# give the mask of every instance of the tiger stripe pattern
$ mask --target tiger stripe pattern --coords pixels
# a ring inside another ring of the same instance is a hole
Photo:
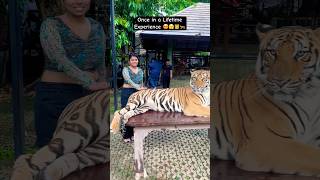
[[[243,79],[214,83],[211,88],[212,111],[213,111],[211,131],[212,139],[212,152],[215,158],[226,160],[235,160],[237,166],[242,169],[252,171],[274,172],[288,174],[295,174],[309,176],[320,176],[320,69],[320,28],[314,30],[302,27],[284,27],[275,29],[265,25],[257,25],[257,33],[260,40],[260,44],[255,73]]]
[[[109,134],[109,122],[110,118],[109,109],[109,90],[101,90],[84,97],[78,99],[70,103],[63,111],[59,118],[57,127],[49,144],[40,149],[34,154],[30,154],[22,155],[16,160],[11,178],[11,180],[31,180],[35,179],[48,180],[58,180],[75,171],[80,170],[86,167],[91,166],[109,161]]]
[[[163,89],[151,89],[141,90],[132,94],[129,98],[126,106],[119,111],[114,112],[114,117],[111,124],[111,128],[114,133],[118,132],[121,124],[127,123],[128,119],[136,115],[144,113],[150,110],[164,112],[182,112],[188,116],[195,116],[210,117],[210,111],[210,71],[206,70],[196,70],[191,72],[190,87],[171,88]]]

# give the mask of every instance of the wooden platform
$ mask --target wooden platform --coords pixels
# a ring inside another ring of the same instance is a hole
[[[143,141],[146,136],[152,131],[157,130],[172,130],[195,129],[210,129],[210,118],[185,116],[183,113],[173,112],[162,112],[148,111],[148,112],[135,116],[129,119],[127,125],[134,127],[134,165],[136,176],[135,174],[135,179],[139,179],[143,177],[146,178],[147,174],[144,167],[143,148]]]
[[[65,180],[109,180],[110,178],[110,164],[109,162],[107,163],[95,166],[84,168],[83,170],[74,172],[68,176],[62,179]]]
[[[240,169],[236,167],[234,161],[230,161],[216,160],[210,159],[210,172],[211,178],[209,179],[216,180],[319,180],[320,178],[312,177],[308,177],[292,175],[285,175],[272,173],[254,172],[245,171]]]
[[[148,111],[148,112],[133,117],[128,120],[127,125],[134,127],[140,127],[161,126],[174,126],[183,125],[206,124],[210,123],[210,119],[208,118],[203,117],[187,116],[183,115],[183,113],[175,112],[162,112]]]

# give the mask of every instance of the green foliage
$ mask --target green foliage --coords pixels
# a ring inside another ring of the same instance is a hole
[[[201,0],[126,0],[127,1],[119,0],[115,0],[115,28],[116,44],[118,55],[123,56],[123,48],[127,46],[127,49],[131,49],[133,44],[134,38],[133,33],[134,35],[133,25],[134,19],[139,16],[159,16],[160,12],[164,12],[168,16],[172,15],[197,2],[201,2]],[[210,0],[202,0],[205,2]]]
[[[125,45],[128,49],[132,46],[132,42],[134,41],[133,34],[134,33],[133,26],[133,22],[136,17],[141,16],[153,16],[158,15],[158,9],[157,5],[159,0],[150,0],[146,1],[140,0],[129,0],[125,1],[121,0],[115,0],[115,28],[116,44],[117,50],[119,55],[122,56],[123,52],[122,51]]]
[[[115,24],[116,28],[115,31],[117,43],[116,45],[117,49],[122,49],[120,48],[124,45],[130,45],[131,43],[129,42],[128,35],[128,31],[131,27],[130,26],[130,22],[126,19],[120,16],[116,16],[115,19]]]
[[[182,10],[187,7],[192,5],[194,2],[194,0],[162,0],[160,5],[163,11],[169,16],[174,14]]]
[[[0,161],[13,161],[14,159],[14,149],[12,148],[8,148],[8,149],[0,147]],[[27,147],[25,150],[25,154],[32,154],[36,152],[38,150],[35,148]]]
[[[13,160],[14,158],[14,153],[13,149],[8,149],[0,147],[0,161],[7,160]]]

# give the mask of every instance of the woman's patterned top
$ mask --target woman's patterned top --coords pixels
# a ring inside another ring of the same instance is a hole
[[[71,30],[59,17],[49,17],[42,23],[40,31],[40,38],[42,47],[46,56],[45,67],[46,70],[61,72],[65,72],[70,77],[78,82],[87,88],[95,81],[85,71],[97,71],[99,75],[98,81],[106,81],[105,53],[106,43],[105,34],[102,25],[90,18],[89,19],[91,26],[91,30],[87,40],[84,40],[74,33]]]
[[[142,69],[138,67],[138,72],[136,73],[132,72],[132,70],[128,67],[124,67],[122,72],[124,80],[124,83],[129,84],[136,89],[139,90],[139,88],[143,86],[143,76],[144,74]]]

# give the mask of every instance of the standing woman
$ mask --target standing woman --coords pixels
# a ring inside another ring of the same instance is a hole
[[[35,125],[37,138],[36,145],[41,147],[49,143],[57,124],[59,116],[65,107],[74,100],[89,94],[90,92],[107,88],[106,78],[105,55],[105,36],[103,28],[101,24],[94,20],[85,16],[90,7],[91,0],[62,0],[64,12],[62,15],[48,18],[42,23],[40,31],[40,40],[45,56],[45,67],[39,83],[36,88],[35,107]]]
[[[121,94],[121,108],[124,108],[126,105],[130,96],[130,95],[139,90],[146,89],[143,85],[143,71],[142,69],[138,67],[138,62],[139,63],[137,55],[133,54],[129,54],[129,65],[128,67],[124,67],[122,72],[124,80],[124,83],[122,87]],[[125,126],[123,134],[123,138],[125,142],[130,142],[134,139],[132,139],[133,135],[133,128],[129,126]]]
[[[162,78],[163,88],[169,88],[170,86],[170,82],[172,79],[173,75],[172,70],[172,66],[170,65],[170,61],[168,58],[165,62],[165,64],[163,68],[162,74]]]

